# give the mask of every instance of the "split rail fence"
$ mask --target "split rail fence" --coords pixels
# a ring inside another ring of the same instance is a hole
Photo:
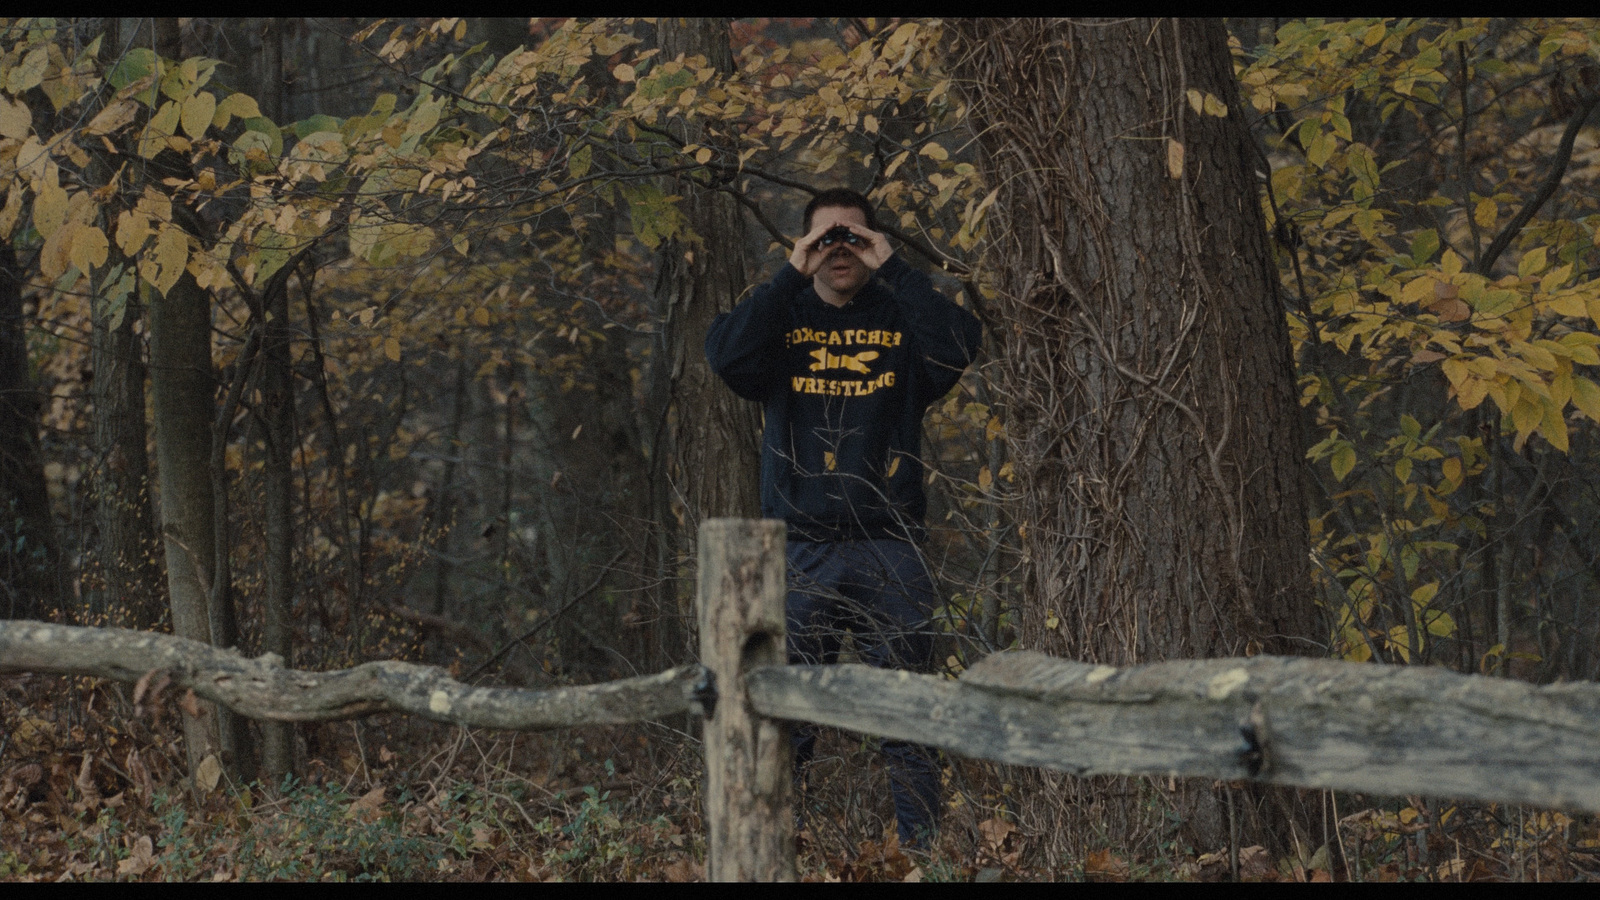
[[[0,622],[0,672],[64,673],[135,682],[159,670],[176,685],[252,718],[282,721],[335,720],[395,711],[469,727],[534,730],[647,721],[689,711],[704,719],[709,880],[791,880],[795,877],[792,761],[785,722],[804,721],[931,745],[968,757],[1088,774],[1171,776],[1518,804],[1600,813],[1600,683],[1538,685],[1422,667],[1395,667],[1317,659],[1270,657],[1175,661],[1120,669],[1022,652],[998,653],[975,664],[957,680],[853,665],[785,666],[784,526],[772,520],[715,519],[701,526],[698,599],[702,662],[656,674],[597,685],[537,691],[464,685],[432,667],[383,660],[333,672],[293,671],[272,654],[252,659],[227,650],[161,634],[16,621]]]

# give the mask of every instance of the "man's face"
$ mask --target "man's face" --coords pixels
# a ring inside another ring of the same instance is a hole
[[[842,240],[831,247],[821,269],[817,271],[814,279],[842,298],[849,299],[871,279],[872,271]],[[853,207],[830,207],[824,206],[813,211],[812,228],[823,225],[829,226],[848,223],[863,228],[868,228],[866,217],[860,209]]]

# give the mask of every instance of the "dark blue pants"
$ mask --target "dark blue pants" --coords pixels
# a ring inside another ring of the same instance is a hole
[[[928,674],[933,668],[934,641],[930,621],[939,599],[924,560],[914,543],[880,539],[833,542],[789,541],[787,545],[788,583],[787,605],[788,657],[790,664],[835,664],[845,630],[851,632],[861,662],[877,667],[905,669]],[[941,802],[940,771],[932,749],[904,741],[884,740],[880,745],[887,764],[902,846],[923,846],[936,829]],[[815,726],[797,725],[793,732],[797,769],[802,772],[813,756],[816,740]]]

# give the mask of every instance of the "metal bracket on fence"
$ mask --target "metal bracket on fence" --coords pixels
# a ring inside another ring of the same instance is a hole
[[[691,689],[689,701],[689,713],[704,718],[711,718],[714,714],[718,696],[715,673],[711,669],[702,667],[700,676],[696,681]]]

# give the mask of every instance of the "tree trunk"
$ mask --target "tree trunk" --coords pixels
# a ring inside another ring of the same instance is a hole
[[[215,567],[213,482],[210,478],[214,381],[212,372],[210,302],[207,296],[186,273],[165,297],[155,296],[150,304],[150,367],[161,518],[173,629],[177,636],[213,644],[210,604]],[[184,718],[186,747],[191,774],[207,755],[220,752],[221,742],[215,710],[205,705],[200,716]]]
[[[166,616],[152,504],[145,387],[146,373],[143,339],[135,329],[143,313],[132,272],[134,264],[112,243],[106,264],[95,272],[92,279],[90,360],[93,410],[93,447],[96,463],[92,478],[96,533],[92,549],[98,577],[84,579],[89,611],[96,622],[147,630],[160,629]],[[113,65],[122,48],[121,19],[109,17],[101,46],[101,65]],[[107,185],[118,168],[117,153],[94,151],[94,180]],[[107,206],[105,222],[115,221],[117,208]]]
[[[694,559],[697,524],[711,517],[759,517],[759,408],[729,392],[712,373],[704,359],[704,338],[712,318],[733,306],[748,286],[744,265],[743,221],[737,202],[730,194],[684,177],[669,187],[683,198],[683,210],[695,237],[688,240],[664,242],[659,251],[655,301],[661,327],[655,353],[656,378],[664,380],[665,447],[651,455],[658,479],[671,486],[659,500],[655,516],[666,534],[678,536],[667,544],[667,605],[662,621],[680,621],[686,611],[677,607],[670,577],[678,560]],[[667,18],[661,20],[658,34],[664,59],[701,56],[721,74],[734,72],[728,18]],[[698,123],[682,119],[670,125],[685,142],[717,144],[716,135],[707,135]],[[658,636],[657,644],[670,654],[679,649],[681,638],[670,634]],[[671,507],[681,507],[683,528],[671,528],[679,518]]]
[[[1223,26],[1216,20],[973,20],[955,25],[959,76],[969,87],[975,128],[999,197],[987,229],[1005,345],[999,368],[1009,402],[1013,463],[1024,494],[1020,511],[1026,579],[1020,630],[1025,646],[1067,658],[1124,666],[1165,659],[1311,652],[1322,642],[1305,565],[1309,547],[1300,477],[1301,447],[1290,349]],[[1184,822],[1179,834],[1200,846],[1217,847],[1229,839],[1225,805],[1208,790],[1170,796]],[[1045,834],[1084,837],[1085,810],[1070,810],[1056,797],[1036,791],[1030,803]],[[1099,804],[1133,836],[1141,810],[1124,785],[1081,792],[1080,801]],[[1224,117],[1206,112],[1207,95],[1227,105]]]
[[[62,608],[64,599],[59,547],[56,540],[39,443],[40,397],[30,375],[22,296],[22,270],[9,240],[0,242],[0,618],[40,618]]]
[[[137,290],[129,290],[118,308],[106,294],[112,286],[100,280],[93,297],[91,350],[94,446],[98,464],[94,479],[99,573],[104,600],[92,605],[108,624],[144,629],[158,628],[165,617],[150,488],[150,466],[145,401],[146,369],[142,339],[134,329],[142,313]],[[111,254],[127,269],[133,264],[113,248]]]
[[[266,591],[261,651],[278,655],[286,666],[294,665],[292,614],[294,594],[293,559],[294,536],[292,455],[295,442],[294,400],[291,343],[294,336],[289,323],[288,272],[280,278],[271,279],[263,296],[262,402],[265,419],[265,443],[264,478]],[[262,723],[262,775],[272,787],[293,771],[292,726],[286,723]]]

